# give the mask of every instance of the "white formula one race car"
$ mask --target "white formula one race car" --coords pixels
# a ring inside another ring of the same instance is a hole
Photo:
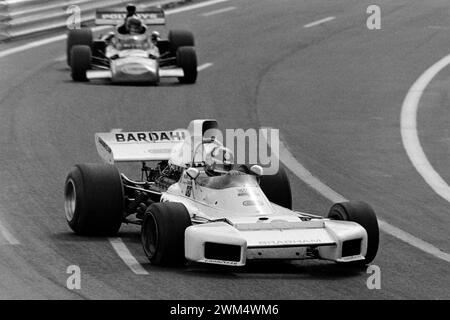
[[[163,9],[156,7],[151,7],[144,9],[136,9],[134,5],[129,5],[126,10],[108,9],[101,9],[96,12],[96,25],[115,25],[113,32],[94,40],[91,29],[85,28],[70,30],[68,34],[66,51],[68,64],[71,68],[71,76],[74,81],[87,81],[93,79],[109,79],[113,82],[126,83],[126,82],[158,84],[161,78],[177,78],[182,83],[195,83],[197,78],[197,59],[194,47],[194,38],[191,32],[182,30],[169,30],[168,39],[161,39],[159,32],[149,30],[148,25],[165,25],[165,15]]]
[[[328,214],[328,218],[292,210],[291,189],[286,173],[282,168],[274,175],[264,175],[262,166],[234,165],[229,150],[207,132],[218,127],[216,120],[193,120],[186,130],[138,132],[96,133],[96,150],[107,164],[78,164],[68,174],[65,185],[65,211],[68,224],[77,234],[103,236],[116,235],[122,223],[132,223],[141,225],[141,239],[144,250],[151,263],[157,265],[183,264],[186,260],[214,264],[242,266],[250,259],[323,259],[349,265],[365,266],[374,259],[378,250],[379,234],[377,219],[370,206],[362,202],[346,202],[334,204]],[[142,175],[140,181],[133,180],[120,173],[115,163],[129,161],[142,162]]]

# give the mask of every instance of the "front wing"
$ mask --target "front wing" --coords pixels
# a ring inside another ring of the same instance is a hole
[[[184,77],[184,72],[182,68],[168,68],[166,69],[159,69],[158,78],[178,78]],[[87,70],[87,77],[89,80],[104,79],[113,79],[113,75],[112,70]],[[138,81],[142,80],[142,77],[137,77],[132,75],[125,77],[118,76],[114,77],[117,81]],[[150,78],[150,82],[153,78]],[[148,81],[148,79],[144,79]]]
[[[188,260],[207,263],[229,265],[242,266],[246,264],[246,260],[282,259],[286,260],[309,259],[313,258],[343,262],[363,260],[367,249],[367,234],[364,228],[355,222],[324,220],[299,221],[297,222],[286,222],[239,224],[233,226],[224,222],[217,222],[194,225],[187,228],[185,232],[185,255]]]

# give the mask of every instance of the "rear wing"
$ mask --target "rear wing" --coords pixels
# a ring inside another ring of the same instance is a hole
[[[95,21],[96,25],[116,25],[124,23],[127,13],[126,9],[118,8],[107,8],[105,9],[98,9],[96,12],[96,16]],[[165,25],[165,14],[162,8],[158,7],[149,7],[144,9],[137,8],[136,16],[140,18],[145,25]]]
[[[120,132],[96,133],[95,137],[96,147],[101,158],[106,162],[112,164],[116,162],[136,162],[169,160],[171,156],[173,148],[183,143],[184,140],[189,137],[188,130],[182,130],[166,131],[130,132]]]

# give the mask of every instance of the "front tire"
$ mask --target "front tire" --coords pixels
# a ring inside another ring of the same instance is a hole
[[[91,29],[87,28],[80,28],[82,29],[78,29],[70,30],[67,35],[66,50],[67,62],[68,66],[71,66],[71,63],[72,47],[76,45],[83,45],[91,47],[93,41],[93,37]]]
[[[71,75],[73,80],[79,82],[88,81],[87,76],[87,72],[91,67],[92,52],[90,47],[83,45],[77,45],[72,47],[71,56]]]
[[[194,38],[193,34],[189,31],[181,30],[170,30],[168,34],[168,39],[170,44],[170,48],[173,53],[176,53],[178,48],[180,47],[187,46],[193,47],[195,45]]]
[[[292,210],[292,194],[289,179],[283,167],[280,165],[278,172],[273,175],[265,175],[261,176],[260,181],[260,186],[264,193],[271,202],[286,208]]]
[[[328,218],[336,220],[351,221],[355,222],[362,226],[366,230],[368,237],[367,252],[364,260],[350,263],[351,265],[360,266],[364,266],[373,261],[377,253],[379,245],[379,227],[375,212],[367,203],[359,201],[351,201],[349,202],[345,202],[334,204],[331,208],[328,214]]]
[[[185,263],[184,244],[184,234],[187,227],[191,225],[190,215],[184,205],[180,203],[170,202],[152,204],[147,210],[142,224],[141,235],[141,240],[145,254],[154,265],[179,265]]]
[[[192,84],[196,82],[198,72],[197,71],[197,59],[195,49],[192,47],[180,47],[177,51],[177,65],[182,68],[184,73],[184,77],[179,78],[180,83],[188,84]]]
[[[85,164],[77,164],[69,173],[66,179],[65,186],[65,209],[66,219],[71,229],[76,233],[81,235],[100,236],[112,236],[116,235],[121,225],[123,218],[123,187],[121,177],[117,168],[111,165]]]

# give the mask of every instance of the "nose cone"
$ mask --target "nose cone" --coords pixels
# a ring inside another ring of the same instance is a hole
[[[118,61],[113,68],[112,82],[138,82],[157,83],[159,79],[158,65],[156,60],[146,59],[123,59],[123,61]]]

